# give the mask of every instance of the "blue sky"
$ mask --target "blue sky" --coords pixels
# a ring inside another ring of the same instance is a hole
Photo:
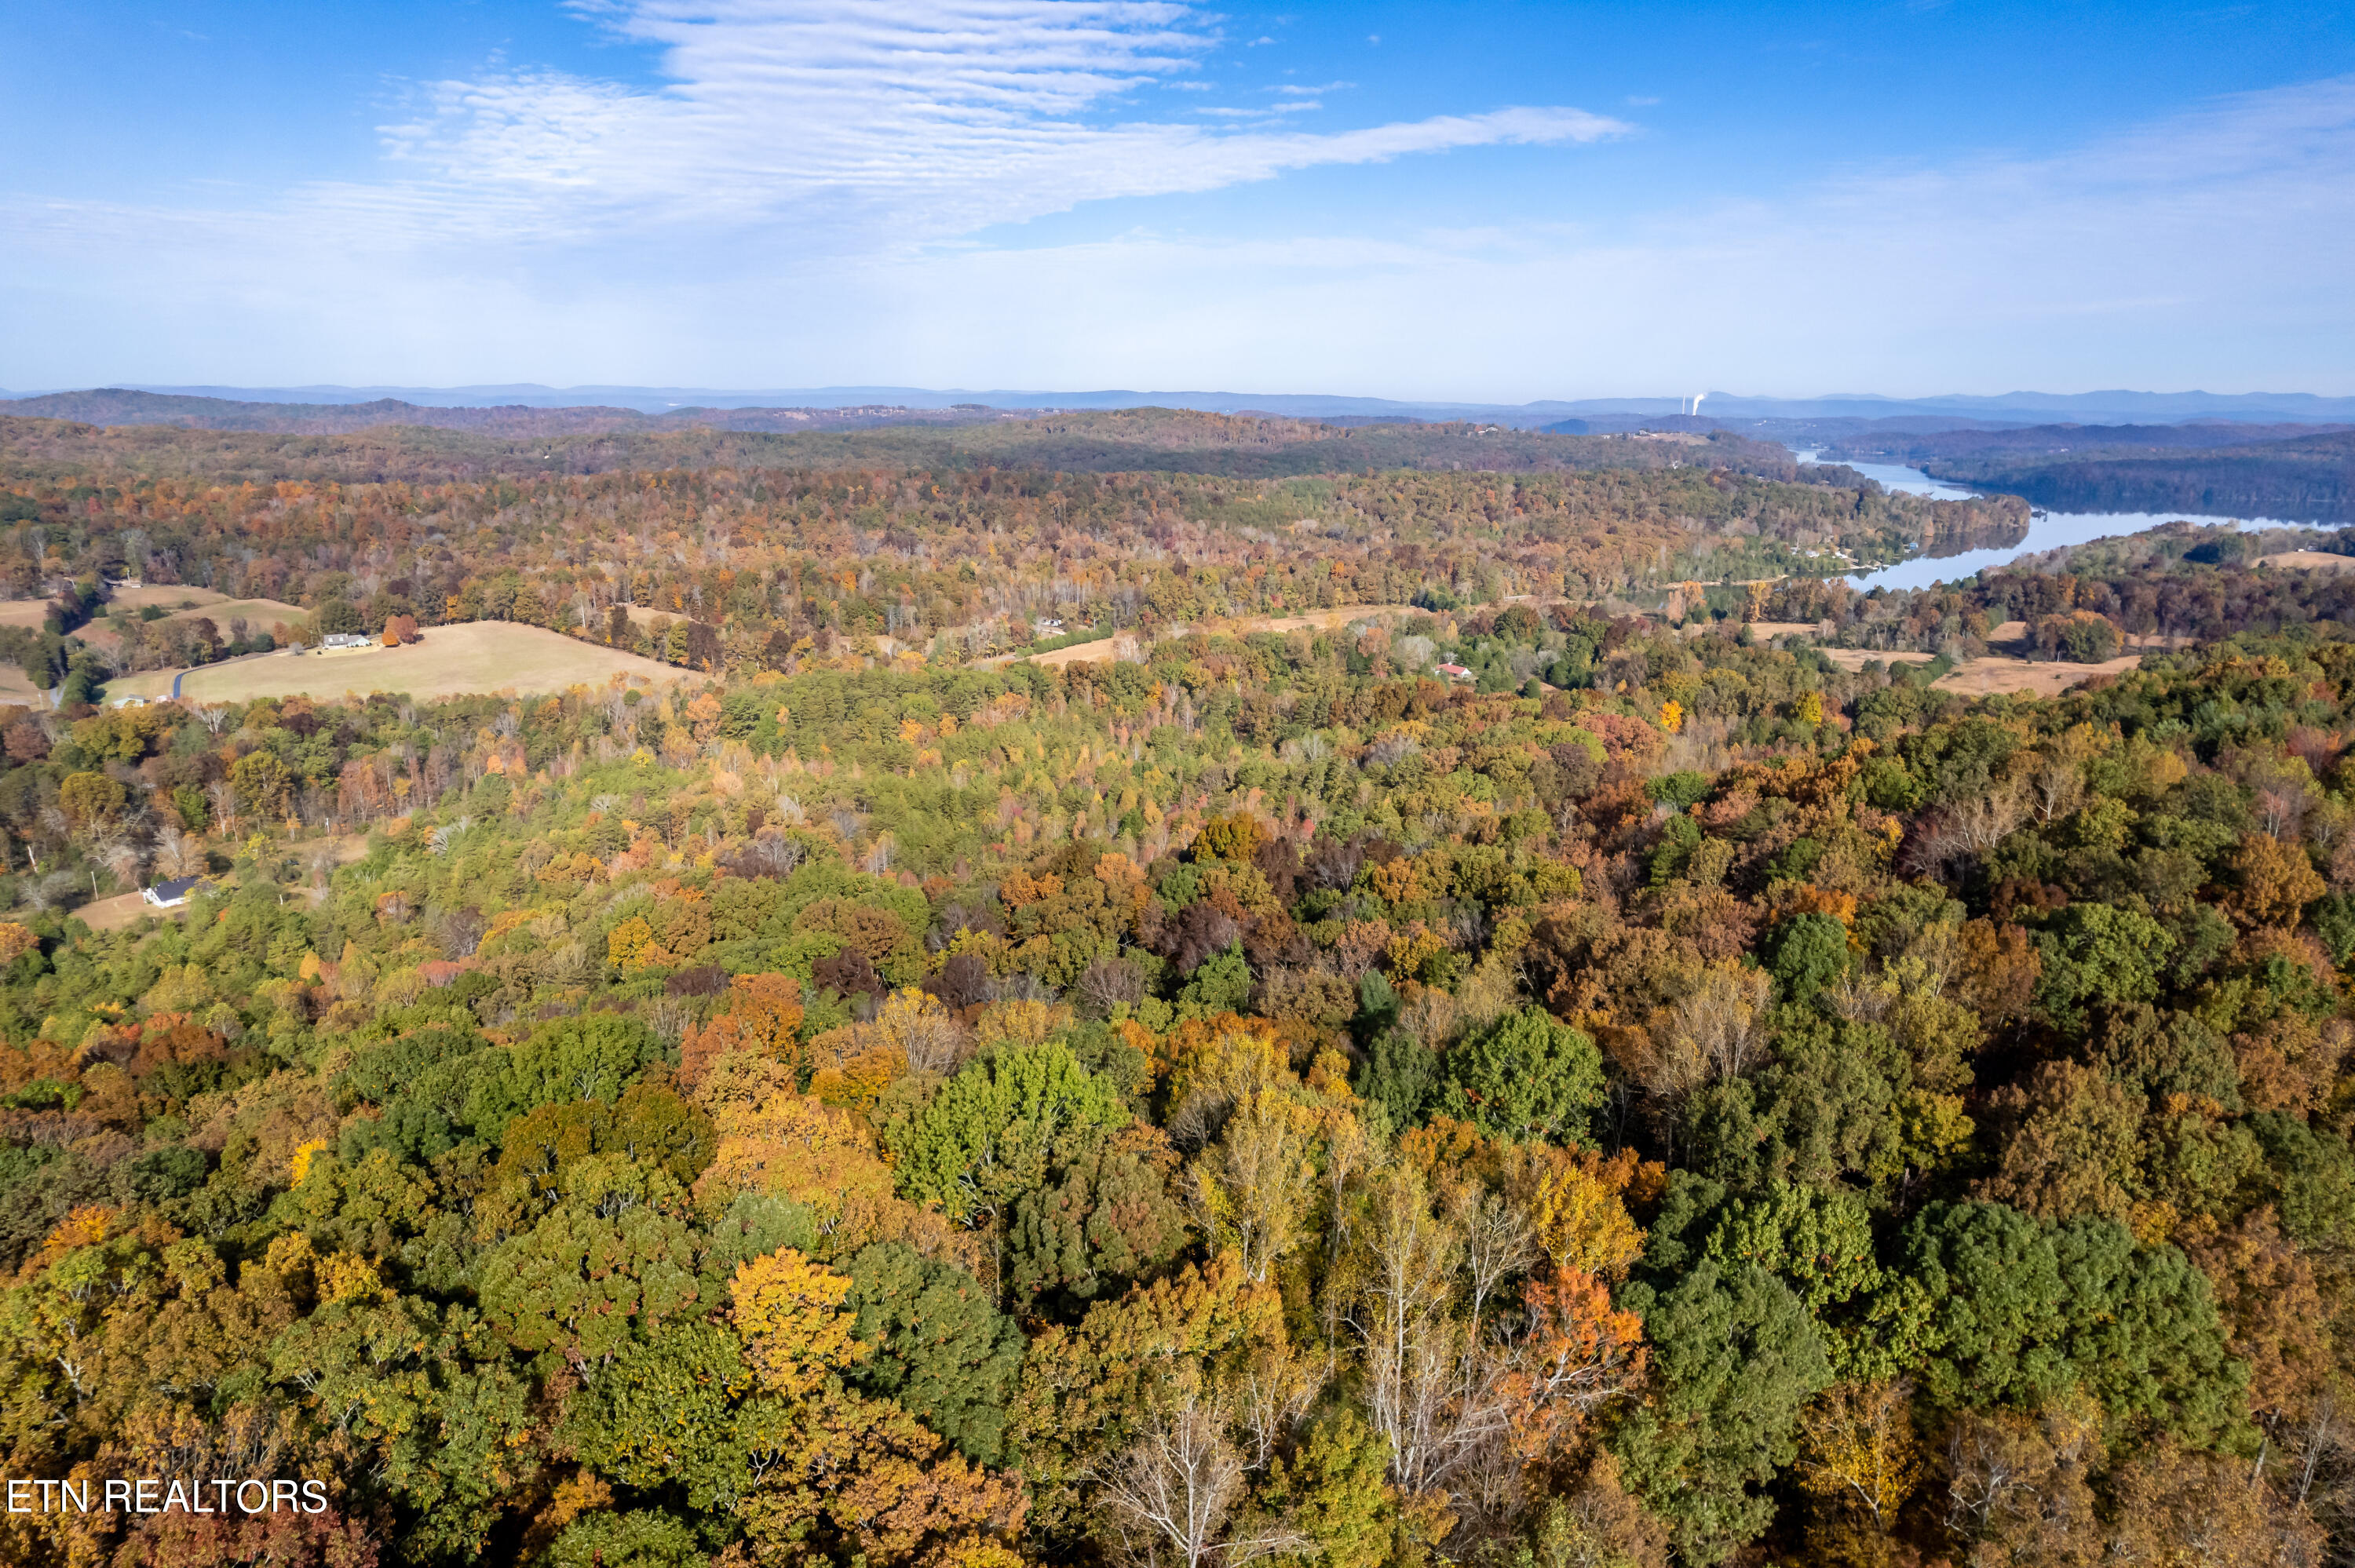
[[[18,4],[0,9],[0,386],[498,382],[1215,388],[1496,400],[1722,390],[1787,395],[2140,387],[2355,393],[2355,3],[2342,4],[1502,5],[1193,5],[1154,0],[434,0],[411,5]]]

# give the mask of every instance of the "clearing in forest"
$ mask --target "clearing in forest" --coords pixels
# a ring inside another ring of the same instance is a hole
[[[679,681],[690,673],[634,654],[580,641],[545,629],[510,622],[480,621],[429,628],[418,643],[398,648],[372,647],[356,652],[272,653],[203,666],[186,672],[179,692],[183,700],[235,702],[297,694],[325,699],[385,691],[431,699],[512,690],[517,694],[559,692],[576,684],[601,685],[615,675],[653,683]],[[109,683],[107,696],[169,697],[176,671],[146,672]]]

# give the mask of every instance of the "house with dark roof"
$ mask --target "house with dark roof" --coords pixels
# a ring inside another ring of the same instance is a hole
[[[143,899],[147,905],[158,908],[176,908],[184,906],[203,879],[196,876],[188,876],[149,885],[143,890]]]

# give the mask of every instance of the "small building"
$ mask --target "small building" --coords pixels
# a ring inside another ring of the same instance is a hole
[[[131,694],[112,699],[108,705],[115,708],[136,707],[147,705],[149,699],[142,695]]]
[[[1034,634],[1039,638],[1048,638],[1061,634],[1064,629],[1064,622],[1060,618],[1039,618],[1034,621]]]
[[[321,648],[326,652],[363,649],[378,645],[378,639],[364,633],[327,633],[322,638]]]
[[[1459,682],[1474,679],[1474,673],[1466,667],[1450,662],[1435,665],[1433,673],[1445,679]]]
[[[144,904],[158,908],[176,908],[184,906],[203,879],[190,875],[150,885],[142,890]]]

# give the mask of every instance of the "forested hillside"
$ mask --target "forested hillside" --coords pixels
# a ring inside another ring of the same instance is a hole
[[[688,680],[528,695],[0,710],[0,1430],[9,1478],[315,1480],[325,1511],[0,1514],[0,1558],[51,1565],[1202,1565],[2317,1564],[2355,1554],[2355,1318],[2353,640],[2340,579],[2248,569],[2190,529],[1924,594],[1860,596],[1808,576],[1610,603],[1695,561],[1886,543],[2005,514],[1698,466],[1535,473],[1388,470],[1285,479],[994,467],[731,467],[378,481],[180,477],[138,455],[197,450],[43,430],[9,448],[8,572],[99,623],[123,574],[301,604],[319,621],[511,618],[636,639],[635,606],[675,618]],[[2185,644],[2055,700],[1955,698],[1902,659],[1847,671],[1777,626],[1923,660],[1964,651],[2006,619],[2054,641],[2161,633]],[[1049,609],[1135,630],[1129,661],[971,663]],[[164,874],[203,878],[184,911],[93,929],[83,899]],[[1423,612],[1230,636],[1215,616],[1413,600]],[[264,438],[206,436],[241,476]]]
[[[62,637],[107,614],[105,584],[128,577],[297,605],[314,614],[312,631],[379,631],[388,620],[517,620],[716,673],[794,670],[837,653],[957,661],[1028,646],[1038,620],[1149,630],[1227,617],[1422,599],[1439,608],[1508,596],[1599,598],[1694,578],[1759,577],[2019,535],[2026,512],[2017,502],[1936,503],[1801,476],[1781,450],[1732,440],[1681,446],[1429,427],[1365,429],[1149,412],[1050,418],[996,427],[1026,467],[923,445],[940,435],[574,437],[520,442],[420,429],[333,437],[261,436],[0,420],[0,585],[10,598],[57,598],[48,641],[26,629],[0,649],[47,690],[69,673],[77,652]],[[87,677],[201,662],[250,647],[221,628],[120,612],[87,646]],[[1185,455],[1242,467],[1354,442],[1375,455],[1517,446],[1533,454],[1528,472],[1442,463],[1268,479],[1166,471]],[[1042,449],[1070,467],[1028,467]],[[677,466],[630,468],[634,453]]]
[[[2037,506],[2073,511],[2177,513],[2296,522],[2342,523],[2355,521],[2355,433],[2339,431],[2190,451],[2099,450],[2064,455],[1994,454],[1931,460],[1925,466],[1936,477],[1990,487],[2023,496]]]

